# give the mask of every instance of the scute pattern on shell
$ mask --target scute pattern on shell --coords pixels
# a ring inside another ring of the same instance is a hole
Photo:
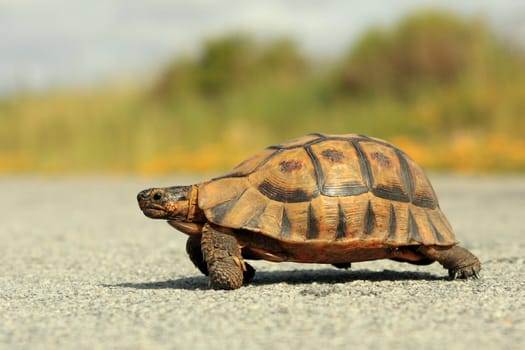
[[[295,242],[314,240],[333,241],[343,244],[353,242],[395,247],[404,245],[417,244],[450,246],[457,243],[452,228],[441,211],[434,191],[428,179],[420,167],[403,152],[385,141],[356,134],[337,135],[309,134],[303,137],[270,147],[252,156],[224,175],[199,186],[199,205],[211,222],[222,226],[253,231],[279,239]]]

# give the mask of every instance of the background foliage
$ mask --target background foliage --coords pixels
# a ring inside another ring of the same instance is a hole
[[[482,21],[464,19],[442,12],[426,12],[409,16],[392,28],[372,28],[336,62],[313,62],[302,54],[293,41],[283,38],[262,42],[240,33],[204,42],[199,57],[178,58],[169,64],[147,85],[104,87],[87,91],[56,91],[38,95],[22,94],[0,100],[0,172],[133,172],[147,174],[182,172],[218,172],[234,165],[248,155],[268,145],[311,132],[367,134],[392,141],[427,168],[475,172],[525,170],[525,58],[524,52],[496,37]]]

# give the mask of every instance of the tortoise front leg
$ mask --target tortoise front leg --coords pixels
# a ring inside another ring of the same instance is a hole
[[[202,235],[190,235],[187,240],[186,247],[186,251],[194,265],[205,275],[208,276],[208,270],[207,265],[203,257],[201,249],[201,239]]]
[[[450,279],[463,278],[467,278],[471,277],[475,278],[479,278],[479,272],[481,269],[481,263],[477,257],[467,250],[459,246],[455,246],[448,248],[443,247],[419,246],[418,251],[429,258],[439,262],[444,268],[448,269]]]
[[[254,269],[243,261],[241,248],[236,238],[231,230],[218,227],[206,224],[203,229],[201,244],[202,255],[207,264],[207,268],[209,272],[210,284],[214,289],[235,289],[241,287],[244,279],[248,280],[252,278],[254,274]]]
[[[202,253],[201,242],[202,235],[192,235],[188,237],[186,245],[186,250],[190,258],[193,263],[205,276],[209,275],[207,264],[203,257]],[[253,279],[255,273],[255,269],[249,264],[245,262],[246,271],[244,271],[243,275],[244,283],[247,283]]]

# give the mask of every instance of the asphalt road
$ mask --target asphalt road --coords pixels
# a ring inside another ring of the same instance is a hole
[[[445,281],[446,272],[437,264],[419,267],[385,260],[354,264],[351,270],[338,270],[329,266],[252,262],[258,271],[252,284],[235,291],[208,290],[207,281],[191,264],[184,252],[185,237],[164,223],[148,219],[141,214],[135,202],[136,193],[144,187],[191,182],[186,179],[137,179],[103,178],[51,179],[0,177],[0,349],[72,349],[320,349],[525,349],[525,177],[455,177],[431,176],[443,208],[463,245],[479,257],[483,264],[481,280]]]

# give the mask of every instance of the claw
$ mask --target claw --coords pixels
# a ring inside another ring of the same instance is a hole
[[[465,269],[457,270],[449,270],[449,280],[454,280],[459,278],[463,279],[467,279],[471,277],[475,279],[479,279],[480,277],[478,270],[477,271],[474,267],[470,270]]]

